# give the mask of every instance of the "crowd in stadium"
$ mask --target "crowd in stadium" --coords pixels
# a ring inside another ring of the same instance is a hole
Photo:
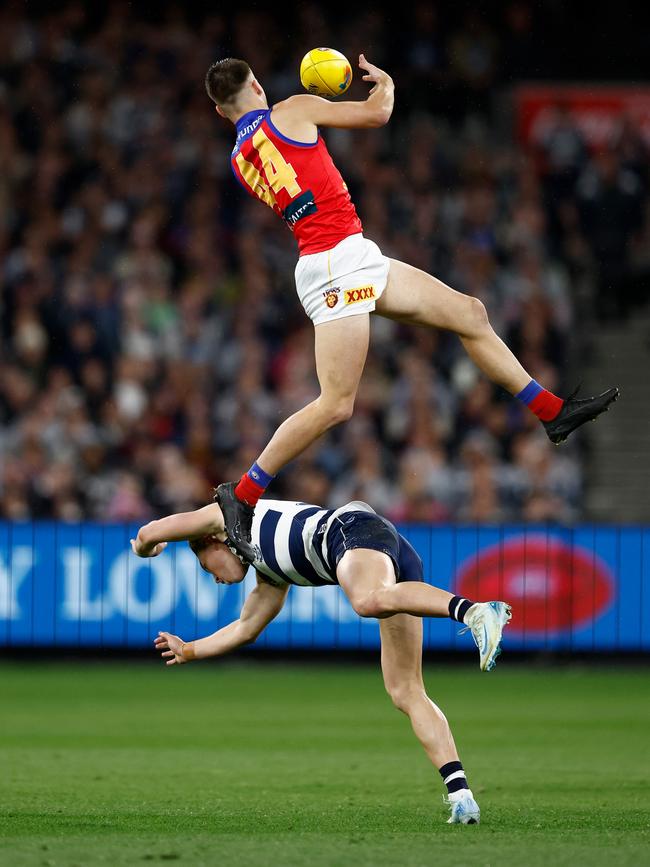
[[[248,59],[272,102],[298,90],[299,59],[309,46],[333,44],[354,59],[362,46],[369,60],[387,68],[397,83],[395,116],[385,128],[365,132],[325,131],[325,137],[361,215],[365,232],[389,256],[404,260],[483,300],[496,329],[539,383],[563,396],[576,384],[568,378],[577,312],[576,288],[592,279],[598,315],[616,315],[617,294],[608,293],[607,255],[618,268],[648,230],[648,155],[636,130],[625,127],[604,154],[590,154],[570,117],[560,117],[541,160],[516,145],[497,100],[507,82],[539,72],[529,3],[512,2],[498,28],[470,10],[454,27],[443,28],[431,3],[416,3],[396,42],[389,23],[376,13],[361,12],[353,25],[338,31],[314,4],[298,4],[290,42],[280,24],[263,11],[186,20],[182,5],[170,5],[156,22],[135,18],[131,3],[112,2],[95,18],[77,1],[28,20],[24,5],[6,4],[0,12],[0,278],[2,333],[0,352],[0,516],[16,520],[36,518],[138,522],[205,503],[217,482],[236,479],[252,464],[281,420],[316,396],[312,327],[296,297],[292,275],[298,250],[283,221],[241,192],[229,172],[234,129],[217,116],[202,86],[210,62],[226,54]],[[278,477],[268,494],[330,505],[361,498],[397,522],[568,521],[582,517],[584,458],[581,437],[556,450],[533,415],[478,374],[455,337],[408,328],[374,317],[370,353],[353,419],[335,429]],[[605,208],[618,207],[615,233],[603,225]],[[353,98],[363,98],[364,87],[355,80]]]

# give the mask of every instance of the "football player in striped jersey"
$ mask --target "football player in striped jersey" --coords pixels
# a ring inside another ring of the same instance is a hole
[[[394,526],[365,503],[354,501],[332,511],[300,502],[261,499],[251,526],[257,584],[245,601],[238,619],[208,636],[188,641],[163,630],[154,641],[168,666],[221,655],[254,641],[283,607],[290,585],[314,586],[340,585],[357,614],[380,620],[381,664],[386,688],[395,705],[409,717],[415,733],[447,787],[451,823],[477,824],[481,814],[467,781],[446,717],[427,695],[422,676],[422,617],[449,617],[465,625],[479,648],[481,670],[491,671],[500,652],[502,631],[511,618],[510,606],[501,601],[474,602],[424,582],[422,558]],[[144,525],[131,542],[133,551],[140,557],[158,556],[170,541],[187,540],[203,567],[219,584],[241,583],[249,569],[226,535],[222,510],[217,501],[194,511],[171,515]]]

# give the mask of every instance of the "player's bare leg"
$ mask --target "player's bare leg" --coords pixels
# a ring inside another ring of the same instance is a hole
[[[319,397],[284,421],[279,427],[253,467],[238,485],[231,483],[220,485],[215,496],[222,508],[227,532],[234,546],[243,557],[252,562],[254,554],[250,541],[250,531],[254,506],[264,489],[279,470],[304,451],[328,429],[350,418],[366,359],[369,341],[369,314],[363,313],[315,326],[315,360],[320,389]]]
[[[422,676],[422,618],[399,613],[380,622],[381,649],[381,663],[385,687],[394,705],[409,718],[414,732],[431,761],[437,769],[452,761],[459,761],[458,752],[446,717],[427,695]]]
[[[416,591],[419,587],[424,593],[414,593],[411,607],[425,607],[430,616],[447,617],[451,593],[417,582],[396,583],[394,566],[390,557],[382,552],[366,549],[356,549],[345,552],[337,568],[337,578],[354,609],[363,616],[381,616],[379,612],[390,609],[390,615],[384,614],[380,624],[382,669],[386,688],[395,705],[410,718],[414,731],[431,760],[438,768],[450,761],[458,761],[458,755],[446,718],[426,694],[422,678],[421,662],[422,646],[422,622],[420,617],[402,613],[395,615],[395,605],[382,600],[402,595],[408,604],[409,586]],[[416,597],[428,597],[430,601],[426,606]]]
[[[447,719],[442,711],[427,695],[422,676],[422,619],[405,614],[399,614],[380,621],[381,651],[381,663],[385,687],[395,706],[409,717],[414,732],[432,763],[441,774],[450,792],[447,801],[451,809],[450,823],[477,824],[480,820],[480,811],[467,784],[466,778]]]
[[[361,616],[383,619],[401,613],[417,616],[440,617],[452,617],[466,626],[465,631],[470,631],[479,651],[479,663],[482,671],[492,671],[501,650],[502,632],[511,619],[511,607],[504,601],[473,602],[421,581],[410,581],[396,582],[394,565],[389,556],[381,551],[362,548],[347,550],[337,566],[337,578],[355,611]]]
[[[458,334],[466,350],[479,369],[493,382],[524,401],[543,423],[548,437],[556,444],[565,440],[572,431],[587,421],[596,419],[618,396],[618,388],[611,388],[594,398],[578,399],[574,394],[563,401],[540,387],[525,370],[508,347],[492,329],[484,306],[480,300],[456,291],[428,273],[396,260],[391,260],[387,285],[376,305],[376,312],[386,317],[413,324],[446,329]]]
[[[416,616],[449,617],[449,603],[453,597],[451,593],[423,582],[411,582],[395,583],[395,568],[390,557],[381,551],[359,548],[346,551],[337,566],[337,578],[355,611],[361,616],[382,618],[389,617],[398,613],[406,613]]]
[[[385,686],[395,706],[409,717],[414,732],[434,766],[438,769],[448,792],[446,800],[451,809],[450,823],[474,824],[480,822],[480,810],[472,795],[448,722],[443,712],[427,695],[422,676],[422,618],[411,614],[401,613],[385,616],[380,613],[381,661]],[[423,607],[433,616],[449,616],[449,602],[458,598],[445,591],[420,582],[396,583],[395,567],[390,557],[382,552],[365,549],[354,549],[346,552],[337,567],[337,579],[356,611],[367,616],[377,616],[373,608],[381,610],[392,606],[385,601],[402,599],[402,604],[414,608]],[[474,610],[482,606],[475,603]]]
[[[281,424],[260,456],[258,462],[268,474],[274,475],[288,463],[306,449],[327,430],[351,417],[358,388],[365,364],[369,342],[369,314],[364,313],[315,326],[315,361],[320,390],[320,396]]]

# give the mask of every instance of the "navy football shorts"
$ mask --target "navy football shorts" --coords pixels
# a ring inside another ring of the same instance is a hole
[[[423,581],[423,562],[413,547],[397,530],[391,522],[379,515],[363,511],[351,511],[340,514],[331,525],[328,535],[328,559],[335,570],[346,551],[360,548],[380,551],[386,554],[392,559],[395,569],[397,582],[408,581]]]

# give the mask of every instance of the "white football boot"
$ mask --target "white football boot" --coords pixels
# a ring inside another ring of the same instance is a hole
[[[451,809],[451,813],[450,817],[447,821],[448,824],[480,824],[480,809],[477,803],[474,799],[471,790],[467,789],[463,789],[456,793],[455,796],[443,796],[444,803]]]
[[[511,619],[511,606],[501,601],[491,601],[482,603],[476,603],[470,608],[465,617],[465,628],[461,630],[459,634],[470,631],[479,651],[480,657],[480,670],[489,671],[493,669],[501,652],[501,642],[503,629]]]

